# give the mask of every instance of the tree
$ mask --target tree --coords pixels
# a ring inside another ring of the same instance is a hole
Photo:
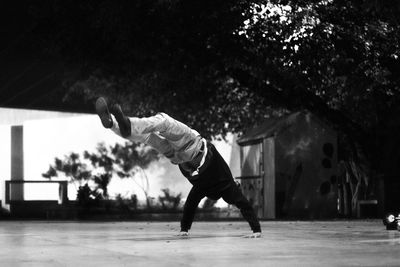
[[[43,177],[50,179],[53,177],[58,177],[59,173],[63,173],[65,176],[70,178],[72,182],[76,182],[81,185],[92,176],[92,172],[89,168],[87,164],[82,161],[80,155],[76,153],[71,153],[65,156],[63,160],[56,157],[54,161],[54,164],[49,166],[48,172],[42,174]]]
[[[142,144],[132,143],[126,143],[124,145],[116,144],[113,146],[108,147],[103,143],[98,144],[95,152],[83,151],[83,157],[76,153],[72,153],[64,157],[64,159],[55,158],[54,164],[50,166],[48,171],[42,175],[46,178],[58,177],[61,174],[69,178],[71,183],[78,183],[80,188],[85,184],[87,189],[88,182],[91,181],[96,185],[95,191],[97,195],[101,194],[106,200],[109,196],[107,188],[113,176],[117,175],[121,178],[133,178],[135,182],[139,185],[145,194],[148,202],[148,195],[149,185],[147,176],[144,171],[152,162],[160,159],[160,154],[154,150]],[[141,183],[136,181],[136,175],[139,175]]]
[[[381,147],[388,147],[388,139],[396,140],[387,118],[396,112],[400,97],[399,80],[399,4],[394,1],[359,1],[341,0],[307,1],[231,1],[227,0],[185,1],[180,0],[162,1],[137,0],[133,1],[62,1],[50,0],[45,3],[33,3],[30,10],[35,23],[33,31],[34,39],[42,44],[46,51],[64,60],[69,71],[64,84],[67,91],[65,102],[83,98],[90,102],[101,94],[122,103],[130,115],[148,115],[158,111],[164,111],[196,128],[206,137],[232,132],[240,132],[269,116],[306,108],[329,122],[340,132],[346,148],[343,159],[351,159],[384,174],[384,162],[391,159],[383,158]]]
[[[174,195],[173,193],[169,192],[171,191],[167,188],[161,190],[164,194],[164,196],[159,196],[158,199],[161,204],[162,208],[162,209],[167,210],[165,209],[177,210],[180,204],[182,195],[181,193]]]
[[[84,98],[90,103],[99,95],[103,94],[125,104],[123,108],[130,114],[134,114],[139,116],[153,114],[158,111],[164,111],[202,131],[204,135],[210,136],[221,131],[227,131],[227,127],[219,125],[223,116],[219,116],[211,122],[209,115],[215,113],[212,108],[217,86],[215,76],[224,69],[225,56],[230,52],[240,51],[240,44],[235,43],[235,37],[232,33],[243,23],[243,12],[248,5],[247,1],[153,1],[141,0],[117,2],[108,0],[83,2],[68,0],[66,1],[49,1],[45,3],[33,3],[30,8],[34,23],[33,35],[47,53],[63,60],[66,65],[66,76],[64,84],[68,91],[64,99],[71,102]]]
[[[331,123],[342,135],[347,152],[341,155],[344,160],[353,160],[364,167],[364,171],[368,172],[368,166],[379,172],[385,172],[381,165],[391,159],[382,157],[382,148],[387,140],[388,135],[382,138],[383,129],[387,128],[388,119],[393,113],[398,114],[397,106],[399,102],[400,90],[398,77],[399,71],[399,39],[398,20],[394,20],[392,16],[396,9],[389,13],[380,13],[371,7],[366,7],[365,1],[289,1],[289,5],[274,5],[275,10],[265,5],[253,4],[253,19],[245,25],[239,33],[244,36],[245,49],[247,53],[242,53],[250,60],[238,68],[234,65],[230,71],[237,83],[250,88],[263,98],[269,98],[273,102],[290,110],[306,108]]]
[[[118,166],[115,170],[116,174],[121,178],[125,178],[134,177],[139,175],[140,180],[134,179],[134,181],[142,190],[145,196],[146,200],[146,204],[149,209],[151,207],[150,198],[148,193],[150,188],[149,183],[148,177],[145,170],[152,162],[158,160],[161,155],[156,151],[148,146],[143,144],[131,143],[126,143],[124,146],[117,144],[112,148],[111,152],[115,158],[115,164]]]

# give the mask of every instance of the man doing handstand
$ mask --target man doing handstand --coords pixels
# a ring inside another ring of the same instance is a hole
[[[244,196],[234,181],[230,169],[222,157],[211,142],[207,141],[201,137],[199,133],[164,113],[159,113],[154,116],[143,118],[125,116],[119,104],[112,105],[109,110],[106,100],[101,96],[96,102],[96,111],[99,116],[104,127],[110,129],[120,136],[134,142],[139,142],[144,143],[152,147],[169,159],[173,164],[177,164],[180,170],[193,186],[189,193],[184,206],[183,215],[181,221],[181,230],[179,235],[184,236],[188,236],[188,231],[191,227],[197,207],[202,198],[207,197],[214,200],[221,198],[229,204],[235,205],[249,224],[253,232],[249,237],[256,238],[261,237],[261,230],[259,222],[255,213],[249,202]]]

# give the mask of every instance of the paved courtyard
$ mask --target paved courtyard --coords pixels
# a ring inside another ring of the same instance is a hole
[[[400,266],[400,231],[386,231],[380,220],[371,221],[286,222],[272,221],[262,222],[263,234],[262,239],[247,239],[241,237],[250,232],[246,222],[194,222],[190,238],[180,238],[174,235],[179,231],[179,222],[54,222],[20,221],[0,221],[0,266],[72,266],[76,267],[103,266],[230,266]]]

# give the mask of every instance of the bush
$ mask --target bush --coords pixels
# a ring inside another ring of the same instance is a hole
[[[159,196],[158,199],[161,204],[163,210],[177,210],[180,204],[181,200],[181,193],[175,196],[170,193],[169,189],[162,189],[162,191],[164,194],[164,196]]]

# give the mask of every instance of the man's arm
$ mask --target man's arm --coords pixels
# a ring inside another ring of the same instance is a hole
[[[186,232],[186,234],[191,227],[197,207],[202,198],[206,196],[196,187],[194,185],[188,195],[187,199],[185,203],[183,212],[183,216],[181,220],[181,232]]]

